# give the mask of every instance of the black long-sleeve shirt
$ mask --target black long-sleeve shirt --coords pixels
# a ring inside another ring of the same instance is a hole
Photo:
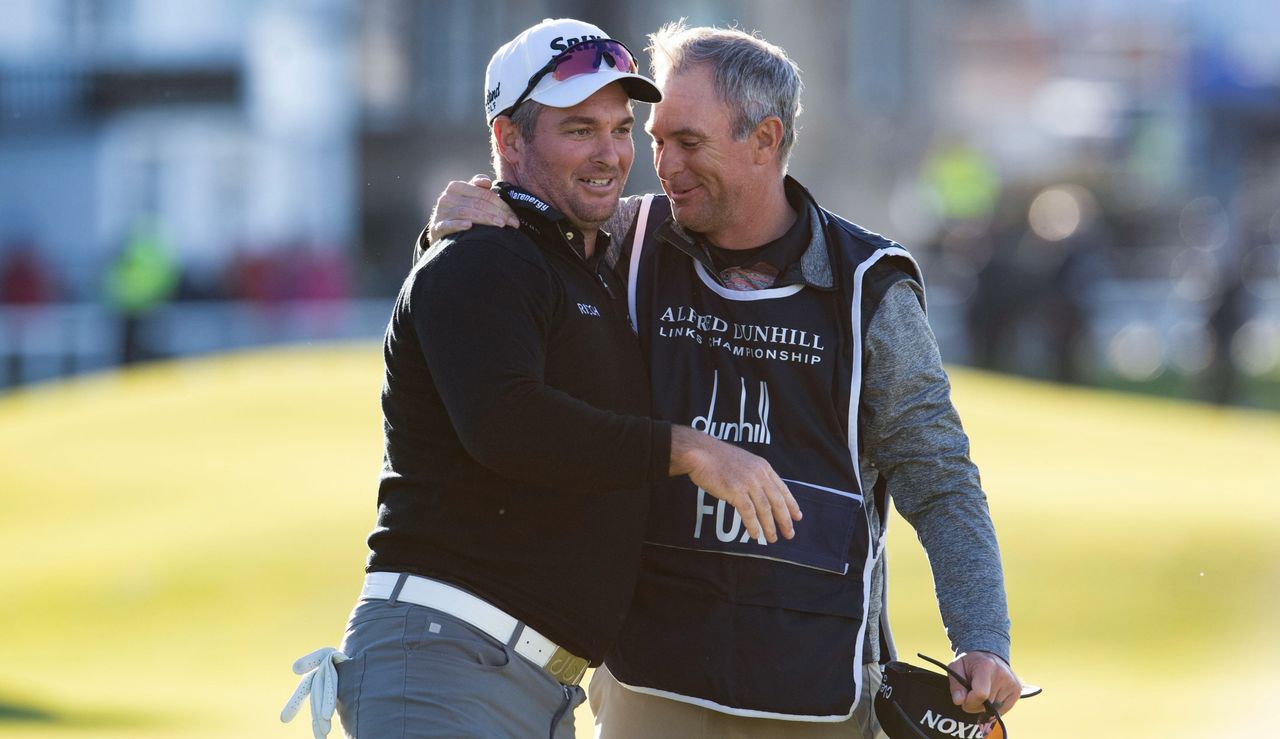
[[[406,571],[455,583],[506,610],[573,652],[600,662],[629,605],[638,568],[651,480],[668,475],[671,424],[649,420],[649,382],[638,344],[628,325],[624,286],[600,260],[586,260],[581,253],[582,235],[558,211],[518,188],[503,185],[499,191],[522,219],[520,230],[479,227],[441,241],[419,261],[401,288],[384,341],[386,372],[383,396],[385,455],[380,483],[377,527],[370,536],[369,571]],[[606,236],[598,234],[597,249],[603,254]]]

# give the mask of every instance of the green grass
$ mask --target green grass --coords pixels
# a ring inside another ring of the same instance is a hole
[[[365,536],[372,525],[380,446],[380,355],[373,344],[237,355],[162,365],[23,390],[0,398],[0,686],[0,737],[309,737],[306,725],[280,725],[275,716],[295,685],[290,662],[320,645],[336,645],[362,576]],[[1254,726],[1280,686],[1280,647],[1272,629],[1280,595],[1280,416],[1060,387],[956,370],[955,396],[970,435],[1000,535],[1009,583],[1017,670],[1047,693],[1016,708],[1010,730],[1021,737],[1199,737],[1225,717],[1229,735],[1263,736]],[[891,528],[892,612],[901,651],[941,654],[947,650],[922,552],[905,522],[895,520]],[[579,714],[581,735],[591,735],[585,707]]]
[[[1208,400],[1215,391],[1206,385],[1204,378],[1198,375],[1190,375],[1172,370],[1167,370],[1148,380],[1130,380],[1119,376],[1104,373],[1093,377],[1090,382],[1097,387],[1129,393],[1162,397],[1198,400]],[[1274,370],[1270,373],[1259,377],[1239,376],[1236,381],[1236,387],[1231,401],[1233,405],[1280,412],[1280,370]]]

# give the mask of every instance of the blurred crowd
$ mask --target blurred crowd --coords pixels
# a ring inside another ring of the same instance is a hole
[[[1123,209],[1124,197],[1106,191],[1107,183],[1007,184],[977,151],[951,143],[923,163],[918,192],[937,217],[932,239],[911,246],[925,266],[931,292],[942,295],[957,333],[948,340],[948,361],[1061,382],[1096,385],[1157,383],[1162,376],[1179,380],[1165,391],[1216,402],[1270,405],[1251,398],[1244,386],[1280,372],[1280,316],[1266,314],[1280,304],[1280,204],[1272,211],[1225,206],[1211,198],[1196,198],[1177,209]],[[157,357],[164,352],[145,346],[145,322],[171,304],[230,301],[262,306],[352,299],[357,284],[375,284],[372,292],[388,298],[397,281],[382,274],[361,275],[344,250],[299,243],[237,252],[217,269],[181,264],[156,223],[137,227],[102,266],[95,294],[76,294],[30,239],[0,244],[0,307],[30,308],[67,302],[95,302],[109,308],[118,322],[121,363]],[[1178,246],[1157,248],[1171,239]]]
[[[1226,404],[1276,405],[1276,379],[1280,374],[1280,191],[1275,170],[1246,183],[1228,202],[1202,194],[1183,203],[1143,200],[1123,191],[1122,180],[1086,166],[1073,182],[1003,182],[1000,174],[976,149],[949,141],[926,160],[920,185],[936,219],[933,237],[916,247],[933,290],[948,295],[945,305],[963,315],[956,323],[965,340],[948,359],[988,369],[1063,382],[1150,389]]]
[[[36,343],[42,353],[64,354],[54,360],[60,367],[54,374],[74,374],[85,362],[74,357],[75,347],[63,341],[61,349],[30,337],[46,330],[39,317],[67,306],[81,305],[109,311],[117,346],[104,352],[123,365],[165,357],[172,353],[151,339],[150,325],[172,305],[248,304],[267,309],[290,304],[334,303],[352,298],[351,265],[345,251],[302,244],[287,244],[267,249],[237,251],[224,265],[203,268],[182,263],[155,224],[137,228],[96,270],[100,276],[88,293],[76,289],[42,253],[39,244],[27,239],[0,244],[0,388],[20,383],[31,376],[26,361],[32,352],[24,344]]]
[[[154,235],[127,240],[102,268],[103,278],[97,294],[77,295],[58,274],[54,265],[42,257],[39,245],[25,239],[0,244],[0,305],[32,306],[63,301],[102,300],[126,310],[165,304],[171,301],[240,300],[264,303],[298,300],[340,300],[351,296],[351,266],[345,252],[295,243],[262,250],[237,252],[224,267],[202,268],[183,265],[176,261],[172,250]]]

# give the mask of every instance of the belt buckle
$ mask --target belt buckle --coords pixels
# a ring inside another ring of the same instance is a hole
[[[575,686],[581,681],[589,664],[587,659],[577,656],[558,646],[545,665],[544,670],[564,685]]]

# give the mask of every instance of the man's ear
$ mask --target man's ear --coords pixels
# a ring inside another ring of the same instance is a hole
[[[499,155],[505,162],[517,168],[522,157],[524,140],[519,131],[512,121],[509,116],[501,115],[494,119],[492,125],[494,138],[497,143]]]
[[[784,135],[784,128],[779,116],[768,116],[755,127],[750,136],[753,143],[753,159],[756,164],[761,165],[778,160],[780,149]]]

